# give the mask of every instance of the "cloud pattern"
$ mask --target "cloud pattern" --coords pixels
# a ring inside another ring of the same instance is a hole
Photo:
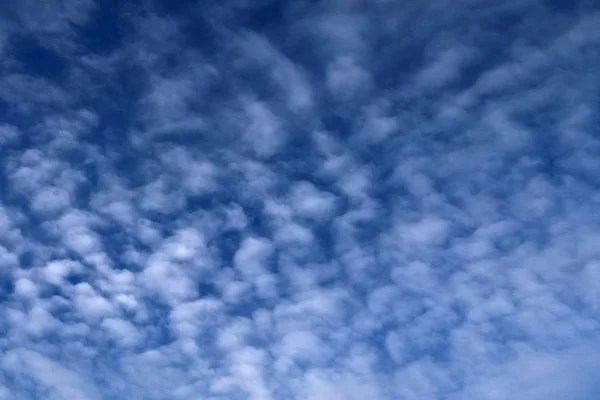
[[[361,0],[192,2],[67,0],[43,2],[9,0],[0,11],[0,188],[0,399],[94,400],[98,399],[401,400],[526,400],[591,399],[600,396],[600,190],[600,149],[598,105],[600,101],[600,12],[595,1],[527,0],[497,2],[488,0],[428,1]]]

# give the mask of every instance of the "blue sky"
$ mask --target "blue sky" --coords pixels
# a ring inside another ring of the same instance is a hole
[[[596,1],[524,0],[414,0],[232,1],[4,0],[0,16],[0,399],[101,400],[205,399],[210,400],[588,400],[600,397],[600,113],[600,12]]]

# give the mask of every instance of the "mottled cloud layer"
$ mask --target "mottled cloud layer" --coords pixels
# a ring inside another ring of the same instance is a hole
[[[0,13],[0,399],[95,400],[99,399],[326,400],[586,400],[600,395],[600,226],[600,142],[597,107],[600,100],[600,13],[594,1],[409,1],[375,0],[302,2],[264,1],[195,2],[67,0],[43,3],[9,0]]]

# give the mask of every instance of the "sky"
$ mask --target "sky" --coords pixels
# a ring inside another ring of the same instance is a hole
[[[0,6],[0,400],[592,400],[600,398],[600,13],[597,0],[238,0],[210,1],[128,0],[3,0]]]

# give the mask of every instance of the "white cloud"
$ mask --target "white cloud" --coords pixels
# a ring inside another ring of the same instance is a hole
[[[61,211],[70,206],[71,201],[69,192],[60,188],[48,187],[42,189],[38,192],[37,192],[32,200],[31,205],[32,210],[41,213],[55,213]]]
[[[9,125],[0,125],[0,145],[9,145],[14,143],[18,140],[20,136],[20,132],[16,127]]]
[[[529,351],[523,352],[517,360],[507,365],[502,365],[496,368],[494,374],[475,385],[472,390],[468,392],[467,398],[473,398],[487,400],[502,400],[516,397],[531,399],[560,399],[566,397],[583,400],[593,395],[597,389],[597,361],[588,353],[581,349],[577,349],[571,352],[564,352],[554,355],[533,353]]]
[[[321,364],[327,357],[326,345],[313,333],[308,331],[296,331],[287,333],[283,336],[277,347],[278,351],[277,352],[279,357],[299,360],[316,364]]]
[[[267,272],[269,259],[273,253],[273,246],[269,241],[263,238],[252,237],[248,237],[241,243],[240,248],[235,252],[234,259],[235,267],[246,279],[253,279]]]
[[[303,247],[311,244],[314,238],[312,232],[307,228],[299,224],[291,222],[286,223],[281,223],[275,234],[275,239],[280,246],[288,248],[294,246],[299,246]]]
[[[318,400],[333,399],[338,400],[347,399],[356,400],[366,398],[377,400],[384,398],[377,382],[370,376],[365,377],[349,373],[336,374],[335,372],[314,370],[307,373],[305,380],[305,395],[307,399],[314,400]]]
[[[294,185],[290,194],[290,203],[295,213],[301,217],[319,220],[330,217],[335,212],[336,204],[336,199],[334,195],[330,193],[320,191],[311,183],[303,181]]]
[[[172,259],[180,262],[195,259],[206,256],[206,247],[205,240],[201,233],[197,230],[193,228],[186,228],[177,232],[164,243],[164,251]]]
[[[474,53],[473,49],[461,47],[446,49],[428,66],[424,70],[420,71],[416,79],[416,86],[420,88],[432,89],[434,90],[446,85],[453,83],[456,79],[460,77],[461,69],[473,59]]]
[[[279,280],[277,276],[273,274],[264,274],[257,277],[254,282],[255,286],[256,294],[261,298],[267,300],[272,299],[276,299],[278,296],[278,290]]]
[[[142,281],[146,284],[149,289],[162,296],[164,300],[171,304],[176,304],[182,301],[193,298],[196,291],[194,283],[190,278],[182,266],[169,259],[162,254],[153,254],[148,260],[141,277]]]
[[[91,254],[100,251],[102,246],[98,235],[89,229],[81,228],[74,228],[76,229],[71,229],[65,232],[64,241],[65,245],[71,250],[83,256]]]
[[[116,318],[108,318],[103,320],[101,324],[103,328],[107,330],[110,336],[111,336],[120,344],[126,347],[134,346],[140,343],[142,339],[142,335],[138,331],[133,324],[128,321]]]
[[[249,320],[245,319],[236,319],[220,331],[218,337],[218,344],[225,349],[232,351],[234,351],[244,346],[250,335],[252,335],[252,326]]]
[[[388,399],[475,400],[597,398],[598,305],[600,301],[597,132],[596,97],[598,85],[598,16],[582,1],[571,11],[558,12],[555,4],[526,1],[461,0],[451,6],[440,0],[411,2],[329,0],[308,8],[301,4],[252,2],[164,5],[148,2],[142,10],[119,6],[106,13],[104,2],[66,1],[40,7],[8,0],[9,23],[2,30],[0,106],[5,124],[0,127],[0,354],[0,398],[93,399],[97,398],[251,400]],[[97,22],[111,27],[102,38],[88,35]],[[38,57],[45,68],[31,68]]]
[[[304,111],[313,107],[313,96],[312,89],[308,83],[305,75],[301,69],[273,47],[273,46],[265,37],[252,34],[245,37],[240,43],[241,51],[249,62],[257,64],[260,67],[269,66],[266,70],[272,80],[283,94],[289,108],[295,111]]]
[[[511,121],[501,110],[495,109],[495,110],[487,112],[484,117],[484,124],[490,127],[498,138],[497,141],[499,145],[508,149],[521,148],[519,147],[527,146],[531,140],[530,134],[527,130]]]
[[[76,272],[81,269],[81,265],[78,263],[71,260],[53,260],[46,264],[44,268],[44,273],[46,280],[50,283],[55,285],[59,285],[63,283],[65,278],[72,272]]]
[[[91,0],[77,1],[62,1],[55,4],[45,4],[41,6],[35,2],[27,0],[22,2],[16,2],[10,1],[11,8],[14,7],[14,11],[20,23],[24,25],[25,29],[30,31],[51,34],[64,32],[69,30],[72,23],[84,23],[89,13],[94,8],[94,4]]]
[[[273,398],[270,390],[266,385],[263,372],[266,356],[265,352],[248,346],[238,350],[231,355],[231,364],[230,368],[233,380],[236,386],[245,391],[251,400],[269,400]]]
[[[38,289],[34,283],[30,279],[24,278],[19,278],[15,283],[15,294],[20,297],[27,299],[35,299],[38,294]]]
[[[180,211],[185,206],[185,198],[182,191],[178,190],[172,190],[170,182],[167,182],[165,177],[160,177],[145,186],[142,193],[140,193],[139,205],[142,210],[159,213],[167,215]]]
[[[222,298],[225,302],[234,304],[238,304],[242,303],[244,299],[248,297],[252,289],[251,284],[247,282],[239,281],[230,281],[223,285],[221,290],[222,294]]]
[[[102,318],[114,315],[115,311],[112,303],[100,294],[91,286],[87,283],[83,282],[73,286],[74,304],[77,310],[83,319],[92,323],[98,322]]]
[[[226,224],[228,228],[239,230],[243,230],[247,226],[248,222],[248,218],[243,209],[237,204],[230,204],[225,211],[226,217]]]
[[[329,90],[336,98],[343,101],[349,100],[369,89],[371,77],[368,72],[357,64],[355,60],[347,56],[343,56],[333,62],[328,66],[326,83]]]
[[[285,143],[286,137],[286,133],[282,125],[275,114],[271,110],[267,104],[254,100],[247,99],[243,101],[244,121],[240,127],[243,137],[250,145],[255,153],[261,157],[269,157],[275,154],[281,146]]]
[[[58,328],[60,324],[48,311],[43,308],[39,306],[34,306],[29,313],[27,317],[27,321],[24,323],[26,331],[31,335],[39,337],[43,337],[44,334],[52,333],[54,331]]]
[[[136,226],[137,224],[136,231],[138,240],[145,244],[149,246],[158,244],[162,238],[161,232],[158,230],[158,226],[156,224],[149,220],[141,218],[137,221]]]
[[[0,267],[7,268],[11,268],[19,264],[19,263],[18,259],[16,255],[8,251],[8,249],[7,249],[2,246],[0,246]]]
[[[92,385],[82,378],[77,372],[66,368],[59,363],[43,355],[30,350],[22,349],[15,349],[8,353],[4,363],[5,367],[24,375],[27,374],[43,387],[47,388],[49,397],[54,400],[60,400],[74,398],[85,400],[92,400],[98,398]]]
[[[215,299],[206,298],[186,303],[182,303],[173,308],[169,316],[170,322],[170,328],[177,337],[184,353],[188,355],[192,356],[201,351],[201,342],[204,335],[210,334],[223,323],[224,316],[223,311],[223,303]]]
[[[403,239],[410,243],[413,243],[419,245],[426,245],[439,244],[445,241],[449,227],[447,221],[434,217],[426,217],[419,221],[405,226],[399,227],[400,234]]]
[[[387,110],[390,105],[380,104],[374,104],[366,109],[359,125],[361,125],[359,134],[362,140],[368,143],[380,143],[384,141],[401,129],[398,119],[393,115],[394,113]]]
[[[0,387],[0,399],[5,400],[11,400],[14,398],[10,392],[6,387]]]

